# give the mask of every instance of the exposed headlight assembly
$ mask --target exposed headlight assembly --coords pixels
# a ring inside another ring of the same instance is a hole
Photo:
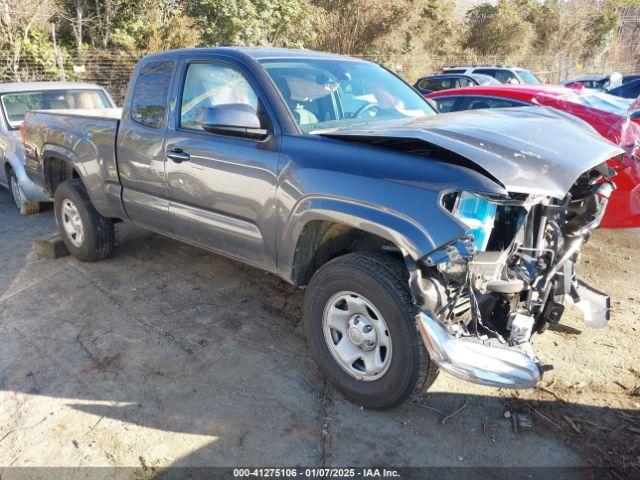
[[[494,225],[497,208],[497,204],[485,197],[482,197],[474,193],[463,191],[458,196],[452,210],[453,215],[467,225],[469,229],[466,233],[473,238],[474,245],[478,251],[485,251]]]

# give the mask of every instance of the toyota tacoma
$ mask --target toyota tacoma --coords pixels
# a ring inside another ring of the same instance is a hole
[[[610,299],[577,280],[575,270],[581,247],[601,221],[613,187],[607,161],[625,152],[568,115],[537,107],[436,114],[423,97],[398,77],[374,63],[341,56],[304,51],[226,47],[162,52],[142,58],[133,73],[122,111],[29,112],[23,125],[27,173],[55,199],[54,211],[61,236],[72,255],[85,262],[107,258],[114,245],[114,223],[122,220],[267,270],[300,287],[305,287],[303,322],[311,352],[333,384],[351,400],[367,408],[390,408],[425,391],[441,369],[463,380],[496,387],[533,388],[547,368],[533,352],[532,340],[561,319],[566,304],[575,304],[590,327],[607,325]]]

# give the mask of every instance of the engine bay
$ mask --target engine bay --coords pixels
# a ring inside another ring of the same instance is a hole
[[[495,197],[469,192],[456,192],[443,195],[441,205],[468,227],[466,236],[430,255],[420,264],[416,264],[419,274],[412,274],[411,285],[424,310],[447,330],[443,334],[465,342],[496,349],[511,350],[527,357],[537,365],[539,372],[531,372],[529,381],[535,383],[544,369],[537,360],[532,348],[532,338],[560,321],[567,304],[576,305],[588,326],[605,327],[609,317],[609,298],[578,281],[575,272],[581,247],[600,223],[609,197],[616,187],[608,180],[612,174],[603,164],[581,175],[564,199],[524,194],[511,194],[507,197]],[[464,379],[492,385],[508,386],[501,380],[493,383],[486,378],[479,380],[457,372]],[[436,360],[434,339],[424,340]],[[422,326],[423,337],[430,328]]]

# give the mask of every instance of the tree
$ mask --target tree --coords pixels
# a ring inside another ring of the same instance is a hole
[[[23,78],[26,72],[20,72],[20,67],[24,65],[25,56],[34,49],[39,50],[43,47],[42,43],[46,41],[40,33],[41,25],[49,16],[47,12],[50,6],[49,0],[0,0],[0,49],[6,56],[4,68],[7,73],[4,75],[16,80]]]
[[[385,40],[390,40],[390,35],[405,37],[401,26],[407,17],[407,2],[400,0],[386,0],[381,1],[369,0],[317,0],[314,4],[320,9],[315,22],[317,35],[312,48],[326,51],[354,55],[369,55],[384,51],[390,54],[393,49],[393,42],[385,45]]]
[[[189,13],[195,17],[202,32],[202,39],[205,44],[212,45],[224,44],[239,45],[273,45],[285,47],[304,47],[313,37],[313,7],[305,0],[190,0]]]
[[[201,32],[194,18],[186,15],[187,5],[180,0],[148,0],[143,2],[131,1],[122,6],[114,20],[113,30],[108,39],[114,46],[136,54],[141,54],[168,49],[191,47],[198,45],[201,40]]]
[[[70,29],[74,37],[76,56],[81,63],[84,59],[85,47],[84,41],[87,34],[86,29],[94,20],[92,5],[90,4],[90,0],[56,0],[55,5],[56,11],[56,15],[62,19]]]
[[[111,35],[114,21],[118,13],[125,3],[125,0],[94,0],[94,7],[96,24],[95,25],[95,34],[94,34],[98,41],[97,43],[103,48],[106,49],[109,45]]]
[[[418,35],[422,39],[423,47],[426,53],[433,55],[450,55],[456,52],[459,48],[459,35],[460,29],[456,24],[453,16],[454,8],[454,4],[447,0],[426,0],[422,6],[418,15],[419,21],[417,26],[406,33],[409,35]]]
[[[479,5],[468,12],[466,17],[468,33],[464,46],[482,55],[511,56],[527,49],[534,36],[534,30],[532,25],[523,14],[521,2],[514,0],[500,0],[496,6],[486,3]]]

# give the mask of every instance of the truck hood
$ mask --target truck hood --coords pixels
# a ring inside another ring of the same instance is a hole
[[[468,111],[442,114],[416,119],[406,119],[357,125],[313,132],[328,137],[385,146],[384,139],[395,140],[408,140],[406,151],[415,151],[415,141],[422,143],[427,151],[430,145],[446,150],[476,165],[479,170],[496,180],[509,192],[546,195],[558,198],[563,198],[581,174],[624,152],[622,149],[602,137],[590,127],[568,115],[548,108],[535,106],[512,108]]]

